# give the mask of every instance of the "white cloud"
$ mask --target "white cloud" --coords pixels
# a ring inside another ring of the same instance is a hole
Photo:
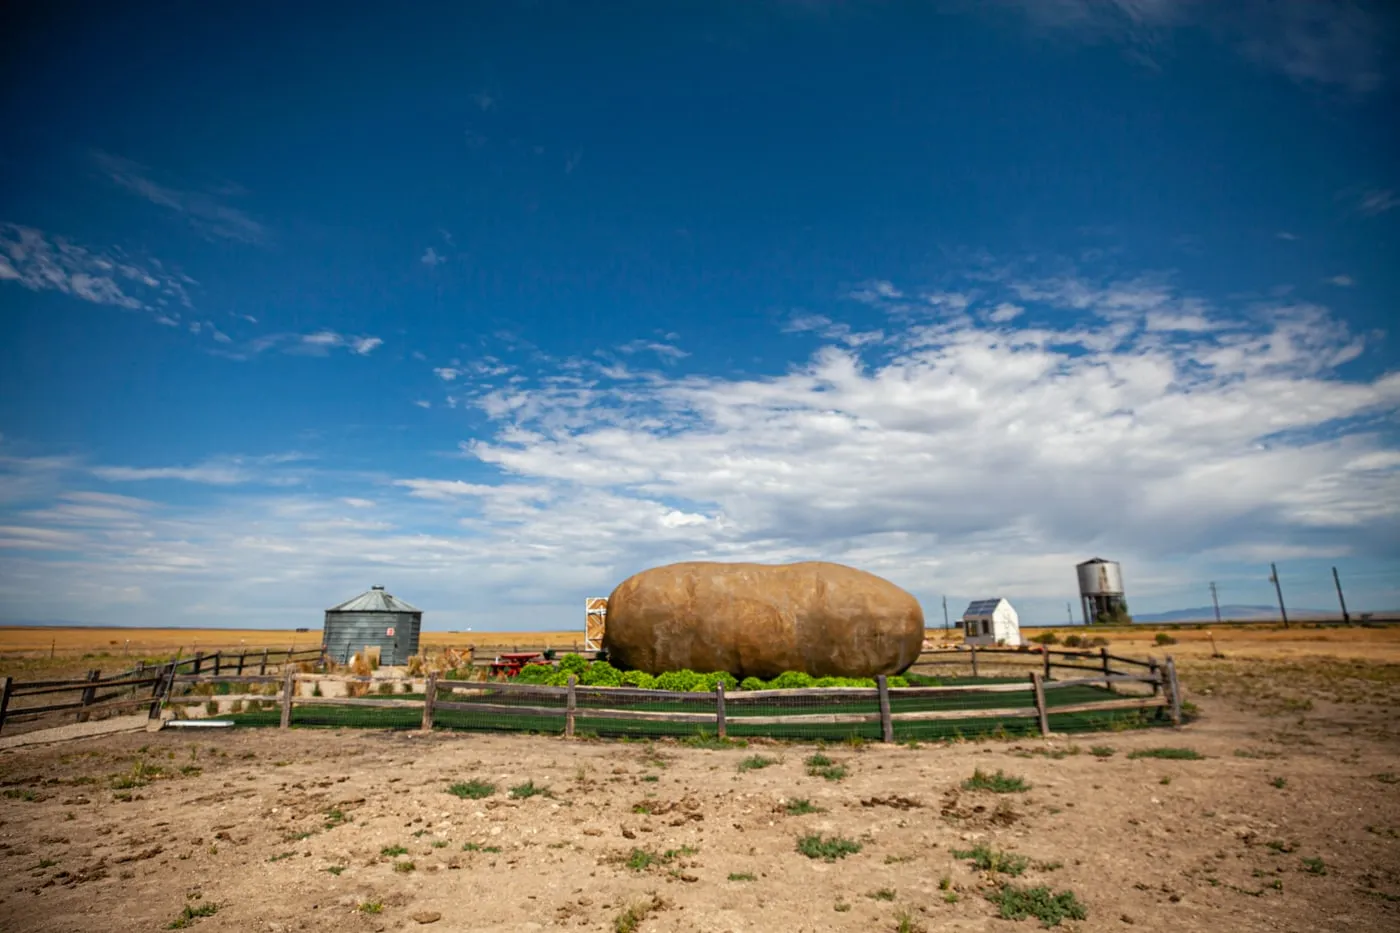
[[[76,245],[61,237],[51,238],[39,230],[10,223],[0,223],[0,281],[12,281],[32,291],[54,290],[91,303],[152,312],[157,318],[169,316],[157,312],[157,307],[174,301],[185,307],[190,305],[183,278],[166,274],[154,262],[142,263],[127,258],[120,250],[96,251]]]
[[[1296,241],[1300,238],[1291,232],[1285,231],[1279,231],[1274,235],[1278,239],[1286,241]]]
[[[261,336],[249,341],[240,351],[221,351],[220,355],[233,359],[245,360],[264,352],[275,349],[284,353],[309,356],[325,356],[335,349],[344,349],[355,355],[368,356],[385,342],[380,337],[359,335],[348,335],[327,329],[306,333],[274,333]]]
[[[343,497],[340,501],[353,508],[362,509],[373,508],[377,504],[372,500],[355,497]]]
[[[233,485],[247,482],[253,477],[249,471],[233,464],[204,464],[187,467],[156,467],[144,468],[113,466],[96,467],[91,471],[97,478],[113,482],[124,482],[174,479],[186,482],[215,485]]]
[[[1326,281],[1331,284],[1340,287],[1352,287],[1355,283],[1354,279],[1348,275],[1343,274],[1329,277]]]
[[[442,381],[447,382],[455,381],[462,372],[460,369],[452,367],[437,367],[432,370]]]
[[[383,344],[383,339],[376,337],[358,337],[350,339],[349,344],[351,350],[354,354],[364,356],[368,355],[375,349]]]
[[[1357,201],[1357,209],[1362,213],[1368,216],[1375,216],[1389,211],[1400,206],[1400,198],[1393,189],[1371,189],[1361,193]]]
[[[420,259],[421,263],[431,268],[443,263],[447,262],[447,259],[436,252],[434,248],[428,247]]]
[[[886,302],[899,300],[904,298],[903,294],[892,282],[885,280],[871,280],[850,291],[847,297],[866,304],[879,305]]]
[[[116,184],[156,205],[172,210],[186,217],[192,225],[204,232],[221,238],[253,244],[262,243],[267,239],[267,228],[246,212],[228,205],[219,196],[231,190],[225,185],[220,192],[187,190],[159,184],[150,179],[148,169],[131,160],[98,151],[92,156],[99,168]]]
[[[616,349],[625,354],[633,354],[645,351],[654,353],[664,359],[677,360],[687,357],[689,353],[673,345],[658,341],[639,339],[621,345]]]
[[[426,400],[415,400],[414,403],[416,406],[425,409],[431,409],[431,402]]]
[[[988,315],[989,320],[996,323],[1006,323],[1011,321],[1018,317],[1024,312],[1024,308],[1015,304],[1008,302],[1003,302],[995,307]]]
[[[1299,84],[1341,88],[1358,94],[1373,90],[1383,82],[1385,15],[1353,2],[1315,2],[1311,0],[1243,0],[1233,3],[1213,3],[1196,0],[1002,0],[1007,4],[1022,8],[1035,25],[1077,37],[1088,43],[1112,42],[1123,46],[1131,59],[1160,71],[1174,34],[1189,31],[1220,39],[1248,62],[1282,74]]]

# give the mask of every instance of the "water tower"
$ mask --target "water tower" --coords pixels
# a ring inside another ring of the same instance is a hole
[[[1077,570],[1081,603],[1085,624],[1130,622],[1125,598],[1120,565],[1116,562],[1096,557],[1077,565]]]

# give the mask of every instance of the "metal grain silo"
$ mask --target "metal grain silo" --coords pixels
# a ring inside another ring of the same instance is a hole
[[[1097,557],[1076,565],[1085,625],[1100,622],[1130,622],[1125,598],[1120,564]]]
[[[390,666],[406,664],[408,658],[418,652],[422,615],[421,610],[387,593],[383,586],[377,585],[359,596],[326,610],[323,634],[323,651],[329,659],[346,664],[353,655],[369,647],[378,647],[380,651],[380,664]]]

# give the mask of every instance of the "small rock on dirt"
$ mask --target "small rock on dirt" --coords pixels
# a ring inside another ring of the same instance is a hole
[[[412,914],[411,918],[419,924],[428,924],[436,922],[440,920],[442,916],[441,912],[433,911],[420,911]]]

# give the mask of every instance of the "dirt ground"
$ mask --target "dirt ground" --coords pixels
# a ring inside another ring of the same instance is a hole
[[[719,749],[537,737],[312,731],[161,731],[0,752],[0,929],[8,931],[155,931],[182,922],[206,931],[443,930],[829,931],[1038,930],[1037,920],[1004,921],[986,896],[1008,877],[979,870],[954,852],[983,844],[1030,860],[1013,883],[1074,892],[1088,917],[1061,923],[1064,930],[1400,930],[1400,666],[1350,656],[1251,656],[1221,642],[1224,659],[1184,642],[1173,650],[1200,718],[1183,728],[1060,737],[1049,741],[826,748],[823,753],[848,770],[841,781],[807,775],[804,760],[814,746],[776,743]],[[798,839],[813,834],[850,840],[861,850],[830,862],[798,852]],[[960,788],[976,769],[1023,777],[1030,790],[1002,794]],[[1203,760],[1129,758],[1131,752],[1162,747],[1192,748]],[[484,800],[453,796],[448,786],[477,779],[497,786]],[[550,793],[515,800],[509,790],[528,781]],[[762,769],[740,767],[753,754],[777,760]],[[791,816],[787,805],[801,798],[817,811]]]

